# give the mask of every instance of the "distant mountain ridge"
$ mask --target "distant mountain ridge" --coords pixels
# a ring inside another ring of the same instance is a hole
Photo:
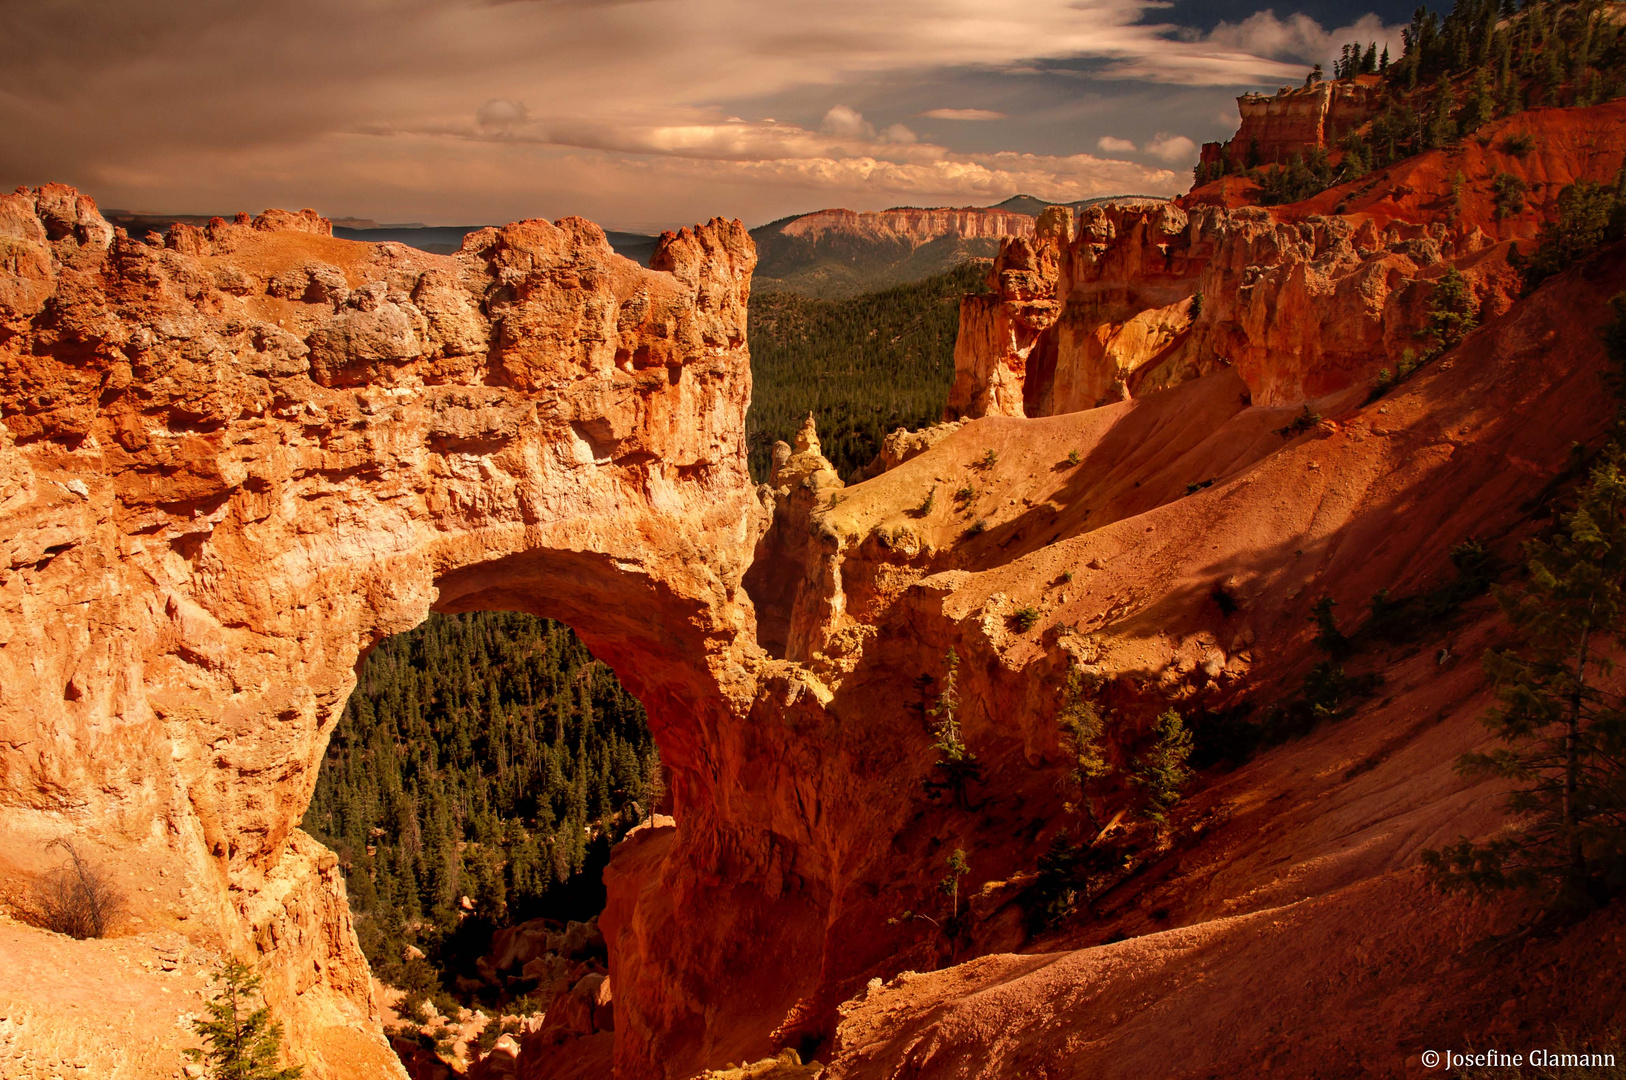
[[[757,292],[790,292],[816,298],[844,299],[945,273],[971,259],[992,259],[1005,238],[1033,236],[1036,216],[1049,206],[1065,205],[1075,209],[1129,196],[1118,196],[1058,204],[1019,194],[993,206],[940,208],[898,207],[881,211],[824,210],[783,218],[751,230],[759,258],[753,286]]]

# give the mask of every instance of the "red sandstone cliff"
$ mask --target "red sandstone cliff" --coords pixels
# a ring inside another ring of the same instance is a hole
[[[1055,415],[1150,392],[1223,367],[1235,368],[1258,404],[1287,404],[1371,380],[1380,368],[1394,369],[1404,354],[1427,348],[1419,337],[1433,281],[1453,267],[1468,279],[1482,317],[1506,311],[1519,284],[1507,261],[1508,241],[1529,240],[1554,213],[1559,190],[1578,179],[1611,180],[1626,156],[1626,105],[1616,102],[1587,109],[1535,110],[1493,124],[1478,141],[1412,158],[1296,205],[1273,208],[1227,206],[1220,192],[1226,179],[1169,204],[1123,201],[1083,210],[1073,239],[1057,248],[1054,285],[991,279],[996,295],[965,299],[949,415]],[[1498,215],[1492,183],[1503,172],[1523,179],[1531,190],[1523,212]],[[1528,133],[1541,150],[1526,156],[1505,152],[1506,135]],[[1029,259],[1022,242],[1007,243],[1001,261]]]
[[[1259,165],[1287,165],[1296,157],[1308,157],[1317,150],[1332,151],[1344,134],[1361,126],[1374,115],[1381,92],[1381,76],[1368,74],[1342,80],[1320,82],[1298,88],[1283,87],[1274,95],[1251,93],[1236,98],[1242,124],[1232,140],[1203,144],[1199,165],[1211,166],[1224,161],[1232,173]]]

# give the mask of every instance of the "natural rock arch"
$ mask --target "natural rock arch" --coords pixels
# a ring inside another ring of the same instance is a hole
[[[744,333],[753,247],[740,223],[720,221],[663,237],[648,271],[613,253],[598,227],[576,218],[479,231],[452,257],[337,240],[313,212],[172,229],[162,247],[113,234],[88,198],[54,185],[0,198],[0,231],[14,257],[1,277],[0,497],[6,565],[0,593],[0,802],[8,842],[25,851],[70,831],[141,867],[135,889],[166,871],[148,918],[206,918],[205,935],[242,954],[257,950],[292,1046],[317,1078],[396,1068],[381,1039],[333,857],[295,829],[313,789],[320,756],[367,648],[438,610],[515,609],[570,623],[647,705],[681,807],[709,789],[687,778],[707,765],[703,732],[750,702],[754,623],[739,583],[767,514],[747,480],[743,435],[750,380]]]

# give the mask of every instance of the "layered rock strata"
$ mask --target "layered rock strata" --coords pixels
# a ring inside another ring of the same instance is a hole
[[[1212,184],[1173,204],[1126,200],[1085,208],[1072,228],[1054,224],[1035,239],[1007,241],[990,278],[993,295],[964,298],[948,417],[1056,415],[1147,393],[1226,367],[1235,368],[1259,405],[1291,404],[1368,382],[1435,345],[1425,326],[1437,281],[1452,269],[1466,278],[1473,316],[1483,320],[1507,310],[1520,286],[1508,261],[1509,243],[1534,238],[1566,183],[1613,180],[1626,157],[1626,108],[1618,102],[1587,109],[1540,110],[1501,121],[1463,147],[1426,154],[1289,207],[1226,206]],[[1517,176],[1529,187],[1526,205],[1514,214],[1497,205],[1493,184],[1503,175]],[[1521,132],[1544,148],[1541,154],[1506,153],[1506,137]]]
[[[1275,95],[1248,93],[1236,98],[1241,122],[1238,132],[1230,141],[1203,144],[1199,163],[1205,167],[1224,162],[1228,171],[1237,172],[1259,165],[1289,165],[1295,157],[1307,158],[1317,151],[1332,151],[1342,136],[1371,119],[1382,96],[1381,77],[1368,74],[1335,81],[1321,81],[1297,88],[1281,87]]]
[[[729,651],[754,628],[739,582],[764,518],[744,472],[743,417],[750,390],[744,322],[754,250],[742,225],[721,220],[663,237],[649,271],[613,254],[599,228],[579,219],[525,222],[472,234],[455,257],[342,241],[312,212],[172,228],[161,247],[114,234],[85,195],[53,185],[0,198],[0,546],[0,824],[8,846],[42,862],[48,840],[75,837],[98,858],[139,862],[144,876],[189,884],[155,911],[136,885],[139,917],[162,920],[260,965],[293,1054],[316,1078],[390,1073],[334,857],[297,829],[326,743],[368,648],[436,611],[502,607],[569,622],[646,703],[682,808],[713,800],[705,746],[752,691],[748,669]]]

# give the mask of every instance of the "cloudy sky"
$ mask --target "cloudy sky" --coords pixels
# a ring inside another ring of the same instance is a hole
[[[1349,39],[1398,42],[1409,6],[1390,0],[1354,8],[1325,0],[1264,10],[1244,0],[282,0],[273,4],[223,0],[20,0],[0,4],[0,185],[72,182],[107,207],[171,213],[226,213],[278,205],[391,222],[466,224],[581,213],[610,227],[648,231],[725,214],[753,224],[827,206],[986,205],[1021,191],[1056,201],[1119,193],[1171,194],[1187,188],[1198,143],[1228,136],[1236,125],[1235,94],[1300,82],[1312,62],[1330,63]]]

